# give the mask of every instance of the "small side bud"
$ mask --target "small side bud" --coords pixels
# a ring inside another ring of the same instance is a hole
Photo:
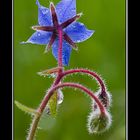
[[[111,94],[109,92],[105,91],[101,92],[103,91],[99,91],[95,94],[104,106],[106,109],[110,109],[109,108],[111,105],[112,101]],[[97,109],[97,104],[93,101],[92,109],[95,110]]]
[[[99,93],[97,95],[99,99],[107,109],[111,106],[112,98],[111,99],[111,94],[109,92],[105,91],[101,92],[97,92]]]
[[[94,134],[92,133],[96,134],[99,134],[104,132],[110,128],[111,124],[111,115],[106,111],[105,113],[101,113],[99,112],[101,111],[97,110],[93,112],[92,112],[89,117],[88,119],[88,123],[87,125],[89,133]]]

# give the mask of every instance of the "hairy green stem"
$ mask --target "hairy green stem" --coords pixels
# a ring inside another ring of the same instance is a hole
[[[28,135],[27,140],[33,140],[34,139],[38,124],[40,119],[47,104],[50,98],[48,95],[49,95],[49,92],[47,92],[40,105],[38,109],[39,114],[38,112],[38,114],[34,116],[32,123],[30,127],[30,130]],[[52,88],[59,83],[61,79],[59,75],[58,75],[53,85],[52,84]]]
[[[29,136],[28,134],[27,140],[33,140],[35,135],[38,124],[41,116],[41,114],[39,113],[35,115],[32,122],[31,127],[29,131]]]
[[[42,114],[43,114],[43,112],[47,104],[50,97],[48,95],[50,94],[48,93],[47,92],[41,103],[37,111],[38,112],[39,112],[38,114],[34,116],[32,123],[30,127],[30,130],[28,135],[27,140],[32,140],[34,139],[38,124]],[[62,29],[60,28],[58,28],[59,39],[59,43],[58,56],[58,67],[62,67]],[[63,71],[64,70],[60,69],[56,78],[54,81],[54,82],[51,88],[52,88],[58,84],[59,84],[59,83],[61,80],[62,75]]]

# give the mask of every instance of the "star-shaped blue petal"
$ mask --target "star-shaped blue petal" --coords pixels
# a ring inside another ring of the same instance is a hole
[[[51,16],[50,9],[40,5],[39,1],[37,0],[36,3],[38,6],[38,21],[39,25],[44,26],[52,25],[52,17]]]
[[[78,22],[74,22],[74,23],[68,26],[65,31],[73,41],[73,42],[78,43],[86,40],[92,36],[94,32],[94,30],[88,30],[83,23]]]
[[[38,5],[38,21],[39,25],[37,26],[33,26],[33,29],[37,31],[24,43],[40,44],[41,45],[48,45],[46,50],[48,51],[51,47],[52,45],[52,52],[56,60],[58,60],[59,36],[58,38],[58,28],[62,28],[63,32],[62,55],[62,61],[63,65],[67,66],[69,64],[70,56],[72,48],[77,49],[76,44],[74,43],[78,43],[86,40],[92,36],[94,32],[94,30],[88,30],[83,23],[77,22],[76,20],[80,18],[81,14],[77,14],[76,16],[76,0],[62,0],[56,5],[56,9],[53,4],[50,4],[50,9],[45,7],[41,5],[40,4],[38,0],[36,0],[36,4]]]
[[[53,33],[50,32],[40,31],[36,31],[27,41],[26,43],[29,43],[41,45],[45,45],[49,43],[51,34]]]
[[[61,23],[62,23],[67,20],[71,18],[76,15],[76,0],[63,0],[59,2],[56,6],[56,10],[58,14],[58,18],[60,22]]]

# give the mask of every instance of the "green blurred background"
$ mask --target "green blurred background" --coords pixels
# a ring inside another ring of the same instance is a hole
[[[73,49],[70,61],[70,65],[66,69],[81,67],[91,69],[99,73],[105,79],[108,89],[112,95],[113,101],[111,109],[113,120],[111,129],[103,134],[99,135],[89,135],[86,127],[87,117],[90,112],[90,99],[81,92],[68,89],[63,90],[64,94],[64,101],[59,109],[59,112],[55,124],[48,130],[48,123],[43,123],[44,130],[38,130],[37,136],[37,140],[78,140],[76,139],[85,140],[125,140],[125,0],[77,0],[77,12],[83,12],[84,14],[80,20],[82,22],[90,29],[94,29],[96,32],[91,38],[84,42],[78,44],[79,49],[77,53]],[[14,0],[14,99],[30,107],[36,108],[39,104],[45,93],[45,90],[50,87],[53,80],[54,79],[41,77],[36,74],[38,71],[50,68],[55,67],[57,63],[51,53],[44,54],[44,46],[33,45],[31,44],[21,45],[20,41],[26,41],[34,31],[30,27],[33,25],[37,25],[37,16],[38,10],[34,0]],[[14,107],[14,134],[15,140],[25,140],[25,139],[31,120],[30,116],[21,111],[16,107]],[[72,77],[68,77],[66,80],[78,82],[88,86],[95,92],[98,88],[96,82],[85,76],[77,75]],[[48,7],[50,1],[46,0],[40,0],[41,5]],[[52,0],[55,4],[60,0]]]

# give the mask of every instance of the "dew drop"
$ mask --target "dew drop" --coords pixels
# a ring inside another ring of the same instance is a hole
[[[36,35],[40,36],[42,34],[39,33]]]
[[[56,76],[54,73],[50,75],[52,78],[55,78]]]
[[[45,114],[46,112],[49,116],[50,114],[50,109],[48,105],[45,109]]]
[[[26,44],[28,42],[23,41],[21,42],[19,43],[21,44]]]
[[[71,12],[75,13],[75,9],[76,10],[74,7],[72,10],[71,8]]]
[[[62,13],[60,11],[59,16],[62,16]]]
[[[81,40],[77,40],[77,43],[81,42]]]
[[[58,93],[58,97],[57,101],[58,105],[62,103],[64,99],[64,96],[61,90],[59,88]]]
[[[45,14],[43,15],[48,14],[49,11],[45,9],[43,11],[42,9],[42,13]]]
[[[75,25],[72,25],[72,28],[75,28]]]

